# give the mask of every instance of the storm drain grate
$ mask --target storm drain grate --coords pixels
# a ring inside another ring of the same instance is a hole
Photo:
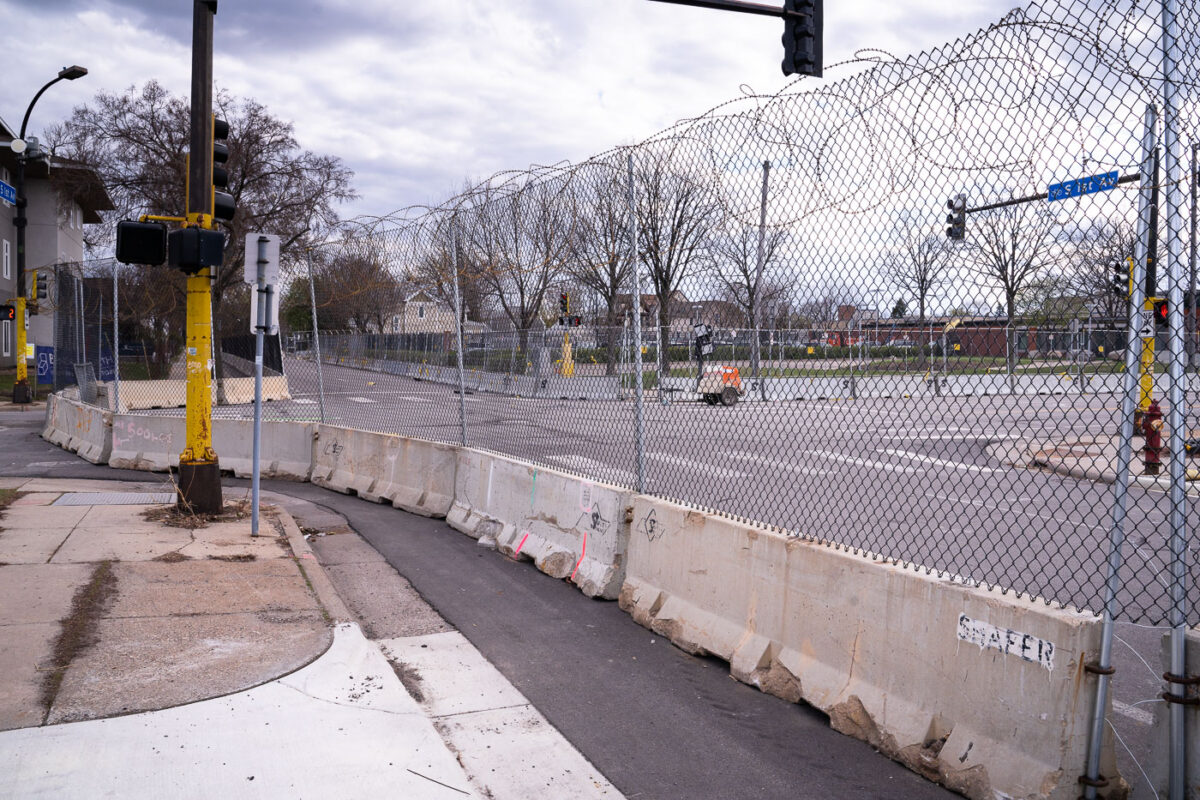
[[[131,505],[149,505],[174,503],[177,497],[174,493],[84,492],[62,494],[52,505],[57,506]]]

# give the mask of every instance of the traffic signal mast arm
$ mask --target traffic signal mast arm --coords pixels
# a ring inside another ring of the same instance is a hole
[[[976,213],[1031,202],[1049,200],[1049,192],[1043,192],[1038,194],[1008,200],[976,207],[969,207],[965,209],[965,213]],[[1140,173],[1132,173],[1118,178],[1116,183],[1121,184],[1138,181],[1142,177]]]
[[[802,19],[804,15],[779,7],[736,0],[653,0],[653,1],[718,10],[730,11],[782,18],[789,18]]]

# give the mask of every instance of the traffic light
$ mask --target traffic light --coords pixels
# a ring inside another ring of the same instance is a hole
[[[171,231],[167,236],[167,260],[170,266],[178,268],[187,274],[192,275],[207,267],[219,267],[223,262],[224,235],[221,231],[204,229],[196,227],[190,227]]]
[[[0,305],[0,321],[15,321],[16,317],[16,307],[12,305]]]
[[[785,0],[783,9],[785,28],[782,38],[784,53],[782,69],[784,75],[796,74],[817,77],[822,77],[823,55],[822,50],[823,16],[823,0]]]
[[[560,301],[559,299],[560,312],[565,316],[569,311],[569,295],[565,292],[560,293]]]
[[[1168,326],[1168,301],[1165,299],[1159,299],[1154,301],[1153,311],[1153,315],[1156,329],[1166,329]]]
[[[229,135],[229,126],[226,121],[214,116],[212,124],[213,158],[212,175],[213,195],[213,217],[224,220],[232,220],[236,211],[236,204],[232,195],[223,190],[229,187],[229,174],[225,164],[229,157],[229,149],[226,141]]]
[[[45,275],[39,276],[38,271],[33,271],[34,285],[34,297],[37,302],[48,300],[48,281]]]
[[[965,237],[966,211],[966,194],[959,194],[947,200],[947,206],[951,213],[946,216],[947,227],[946,234],[949,239],[962,241]]]
[[[1128,260],[1120,260],[1113,265],[1112,281],[1110,288],[1113,293],[1120,297],[1125,298],[1129,296],[1131,290],[1130,275],[1130,269],[1131,265]]]
[[[120,263],[159,266],[167,261],[167,226],[160,222],[141,222],[127,220],[118,222],[116,240],[116,258]]]

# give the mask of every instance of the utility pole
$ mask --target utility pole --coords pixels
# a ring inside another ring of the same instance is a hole
[[[187,387],[185,447],[180,456],[178,506],[199,513],[216,513],[223,505],[218,457],[212,445],[212,317],[211,306],[212,266],[204,266],[186,278],[186,373]],[[187,225],[209,231],[214,227],[212,170],[213,162],[212,70],[213,29],[218,0],[194,0],[187,214]]]

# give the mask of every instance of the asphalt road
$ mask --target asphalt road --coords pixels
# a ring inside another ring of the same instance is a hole
[[[743,403],[731,408],[687,402],[645,404],[647,491],[778,526],[788,531],[1083,608],[1098,609],[1102,602],[1112,486],[1008,465],[988,454],[992,445],[1019,441],[1064,442],[1115,431],[1118,408],[1114,395],[1037,395]],[[473,393],[465,397],[469,444],[625,486],[637,485],[632,401],[531,399]],[[327,423],[457,443],[460,438],[459,397],[450,386],[345,367],[324,367],[324,414]],[[1131,491],[1120,616],[1135,622],[1161,624],[1169,611],[1163,581],[1169,561],[1166,494],[1137,488]],[[286,365],[294,400],[268,404],[268,419],[320,419],[315,364],[290,358]],[[250,406],[219,408],[217,414],[248,415]],[[1191,559],[1191,582],[1200,582],[1200,560]]]

